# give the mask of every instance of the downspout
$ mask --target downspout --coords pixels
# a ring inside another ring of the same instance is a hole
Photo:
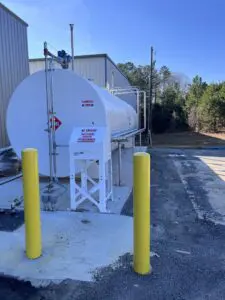
[[[105,56],[105,88],[107,88],[107,56]]]

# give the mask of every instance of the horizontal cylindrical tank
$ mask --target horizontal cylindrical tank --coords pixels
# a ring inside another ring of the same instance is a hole
[[[120,132],[137,129],[137,115],[134,109],[122,100],[114,96],[107,91],[97,86],[91,82],[79,76],[72,71],[56,69],[52,73],[52,78],[54,106],[56,126],[56,144],[60,146],[57,149],[57,173],[58,177],[64,177],[69,175],[69,152],[67,147],[74,127],[102,127],[107,127],[109,135]],[[8,107],[7,116],[7,129],[9,138],[12,146],[20,158],[22,149],[31,147],[38,149],[39,155],[39,170],[42,175],[49,175],[49,156],[48,143],[47,120],[46,92],[45,71],[40,71],[26,78],[17,88],[12,96]]]

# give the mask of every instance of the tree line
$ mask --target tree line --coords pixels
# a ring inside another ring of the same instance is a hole
[[[207,84],[199,75],[193,77],[192,82],[184,81],[181,76],[172,72],[167,66],[162,66],[161,68],[157,69],[154,62],[153,66],[152,81],[153,90],[152,91],[152,129],[154,133],[161,133],[170,131],[186,130],[190,129],[199,132],[217,132],[225,127],[225,82]],[[128,62],[123,64],[119,62],[118,67],[128,79],[132,86],[138,87],[149,95],[150,65],[143,66],[139,65],[137,66],[131,62]]]

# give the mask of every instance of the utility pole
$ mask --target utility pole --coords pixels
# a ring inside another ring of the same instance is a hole
[[[151,47],[150,62],[150,68],[149,85],[149,96],[148,113],[148,140],[151,147],[152,145],[152,140],[151,136],[152,130],[152,110],[153,86],[153,73],[154,63],[153,56],[154,51],[153,47]]]

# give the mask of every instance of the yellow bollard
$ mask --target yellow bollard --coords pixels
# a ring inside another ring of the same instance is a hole
[[[27,257],[31,259],[35,259],[41,256],[42,249],[41,240],[41,232],[40,209],[39,181],[38,162],[38,153],[36,149],[29,148],[22,150],[22,161],[23,181],[24,203],[25,225],[26,252]]]
[[[147,153],[142,152],[138,153],[135,153],[133,159],[133,198],[134,220],[134,271],[142,275],[150,273],[151,269],[150,262],[150,155]]]

